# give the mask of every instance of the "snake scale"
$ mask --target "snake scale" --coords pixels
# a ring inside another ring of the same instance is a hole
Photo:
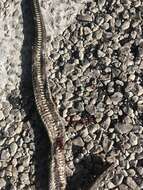
[[[32,0],[32,9],[34,21],[34,31],[35,35],[33,47],[32,60],[32,79],[34,95],[37,108],[38,111],[43,123],[45,128],[46,128],[50,141],[50,149],[51,161],[50,166],[49,189],[52,190],[65,190],[66,186],[65,158],[64,157],[64,125],[63,125],[60,117],[56,109],[56,107],[52,99],[51,93],[48,85],[48,81],[46,81],[46,74],[44,70],[45,70],[46,64],[46,32],[40,8],[39,1],[37,0]],[[46,90],[45,92],[45,88],[46,86]]]

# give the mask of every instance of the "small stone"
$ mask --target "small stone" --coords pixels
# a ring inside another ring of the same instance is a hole
[[[85,138],[84,136],[84,142],[88,142],[87,143],[91,141],[92,139],[88,134]]]
[[[120,186],[118,185],[122,184],[124,177],[125,176],[121,174],[117,174],[115,177],[115,182],[113,183],[117,186]]]
[[[128,172],[131,177],[135,176],[136,174],[135,170],[133,169],[129,169]]]
[[[94,146],[94,145],[93,141],[92,141],[88,143],[86,147],[89,152]]]
[[[97,123],[99,123],[101,120],[102,122],[103,114],[102,112],[98,112],[96,113],[95,114],[95,118]]]
[[[74,68],[74,65],[72,64],[65,64],[64,69],[64,73],[67,75],[73,72]]]
[[[119,190],[129,190],[128,186],[124,185],[126,184],[122,184],[119,186]]]
[[[6,170],[1,170],[0,173],[0,178],[3,178],[4,177],[6,172],[4,171]]]
[[[132,146],[136,146],[138,143],[138,138],[134,133],[130,133],[130,142]]]
[[[143,176],[143,167],[137,167],[137,171],[139,174],[139,175]]]
[[[114,93],[111,97],[111,99],[114,105],[116,105],[122,100],[123,96],[120,92],[118,92]]]
[[[30,158],[31,160],[30,155],[28,155],[28,157],[27,155],[23,161],[23,165],[24,167],[28,167],[30,162]]]
[[[84,35],[88,35],[89,34],[92,32],[90,28],[88,27],[84,27],[83,31],[84,29]]]
[[[101,11],[106,2],[106,0],[98,0],[99,11],[100,9]]]
[[[0,120],[4,119],[4,115],[2,111],[0,111]]]
[[[129,21],[125,21],[122,25],[122,30],[127,30],[130,26],[130,22]]]
[[[29,185],[30,183],[28,173],[23,173],[21,174],[21,178],[20,178],[22,183],[26,185]]]
[[[14,156],[17,151],[18,147],[16,143],[14,141],[11,145],[10,143],[10,150],[11,156]]]
[[[75,128],[77,132],[78,131],[80,130],[84,127],[83,126],[82,124],[76,124]]]
[[[7,160],[11,157],[10,156],[8,149],[4,149],[6,150],[2,150],[1,155],[1,160]]]
[[[139,96],[143,95],[143,88],[140,86],[138,86],[138,96]]]
[[[92,22],[93,20],[92,16],[90,15],[78,15],[77,18],[77,20],[84,22]]]
[[[129,75],[128,79],[130,80],[128,81],[134,81],[136,76],[134,74],[130,74],[132,75]]]
[[[84,128],[80,133],[80,134],[83,138],[87,136],[88,135],[88,131],[87,128]]]
[[[122,134],[124,134],[128,133],[132,130],[133,126],[132,124],[127,124],[123,123],[121,124],[117,124],[115,125],[115,129]]]
[[[78,137],[72,140],[73,145],[81,147],[85,146],[84,145],[84,143],[81,137]]]
[[[108,152],[112,149],[114,142],[109,139],[106,137],[104,137],[103,142],[103,148],[105,152]]]
[[[127,178],[126,182],[129,187],[133,190],[139,190],[139,188],[135,181],[134,181],[132,177],[127,177]]]
[[[111,118],[110,117],[106,117],[108,118],[104,121],[103,126],[104,129],[108,129],[111,123]]]
[[[100,40],[102,38],[103,32],[100,30],[98,30],[94,32],[94,35],[97,40]]]
[[[110,181],[108,184],[108,188],[111,189],[115,188],[115,185]]]
[[[0,189],[6,186],[6,181],[2,178],[0,178]]]
[[[15,167],[17,164],[17,160],[18,159],[14,158],[12,160],[12,165]]]
[[[89,132],[92,136],[100,127],[99,124],[92,124],[94,125],[90,125],[89,128]]]
[[[18,172],[22,173],[24,170],[24,169],[23,165],[22,165],[18,167]]]

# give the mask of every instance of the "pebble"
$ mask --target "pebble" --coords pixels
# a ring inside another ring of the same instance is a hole
[[[108,129],[111,123],[111,118],[110,117],[106,117],[108,118],[104,121],[103,126],[103,127],[106,131]]]
[[[129,169],[128,172],[131,177],[134,177],[136,174],[135,170],[133,169]]]
[[[14,141],[11,145],[10,143],[10,152],[11,156],[14,156],[17,151],[18,147],[16,143]]]
[[[106,0],[98,0],[99,11],[100,9],[101,11],[106,2]]]
[[[6,181],[2,178],[0,178],[0,189],[5,187],[6,185]]]
[[[117,186],[121,185],[123,181],[124,177],[124,175],[120,174],[116,174],[115,179],[114,185],[115,184]]]
[[[88,143],[86,147],[89,152],[94,146],[94,145],[93,141],[92,141]]]
[[[139,166],[141,167],[137,167],[137,171],[139,174],[140,175],[143,177],[143,167]]]
[[[78,137],[72,140],[73,145],[81,147],[85,146],[84,145],[84,143],[81,137]]]
[[[10,154],[8,149],[5,149],[1,151],[1,157],[0,155],[1,160],[8,160],[10,158]]]
[[[84,128],[81,132],[80,130],[80,134],[83,138],[87,136],[88,135],[88,131],[87,128]]]
[[[95,113],[96,117],[96,121],[98,124],[101,120],[102,122],[103,114],[102,112],[97,112]]]
[[[116,105],[122,100],[123,96],[120,92],[115,92],[111,97],[111,99],[114,105]]]
[[[110,189],[114,189],[115,187],[115,185],[110,181],[108,184],[108,188]]]
[[[3,111],[0,111],[0,120],[4,119],[4,116]]]
[[[120,133],[122,134],[126,134],[130,132],[133,128],[134,127],[133,124],[127,122],[125,123],[119,123],[115,125],[115,129]]]
[[[129,21],[125,21],[122,25],[122,30],[127,30],[130,26],[130,22]]]
[[[128,186],[124,185],[126,184],[122,184],[119,186],[119,190],[129,190]]]
[[[92,22],[93,20],[92,16],[90,15],[78,15],[77,18],[77,20],[84,22]]]
[[[134,133],[130,133],[130,142],[132,146],[136,146],[138,143],[138,138]]]
[[[132,177],[127,177],[127,178],[126,182],[130,189],[131,188],[133,190],[139,190],[139,188],[135,181],[134,181]]]

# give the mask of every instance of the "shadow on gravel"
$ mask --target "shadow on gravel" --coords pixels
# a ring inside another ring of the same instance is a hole
[[[49,159],[49,144],[48,137],[46,131],[42,125],[42,123],[38,114],[36,110],[36,106],[35,106],[33,93],[32,84],[32,74],[31,70],[32,62],[32,47],[34,32],[34,27],[32,18],[31,1],[27,0],[22,0],[21,6],[23,19],[23,27],[24,39],[22,48],[21,52],[22,62],[22,68],[21,83],[20,87],[22,98],[22,107],[26,113],[26,116],[24,120],[24,124],[30,123],[30,125],[32,128],[34,132],[35,153],[34,153],[33,157],[33,161],[31,161],[35,163],[35,174],[36,178],[35,181],[36,189],[40,190],[47,190],[48,184],[48,164],[50,160]]]
[[[69,184],[68,190],[88,190],[96,180],[109,166],[109,164],[108,163],[104,163],[100,157],[93,155],[89,155],[79,162],[76,166],[76,170],[74,174],[71,178],[68,179]]]

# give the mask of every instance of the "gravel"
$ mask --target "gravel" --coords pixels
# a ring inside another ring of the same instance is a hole
[[[100,190],[116,189],[117,190],[142,189],[143,165],[142,167],[143,153],[142,143],[143,133],[143,122],[142,118],[143,104],[143,63],[142,16],[143,4],[141,0],[113,1],[107,1],[103,0],[93,1],[88,1],[84,0],[80,1],[41,0],[42,13],[46,24],[47,38],[47,54],[49,55],[50,65],[47,65],[47,75],[54,100],[61,116],[65,124],[66,132],[66,137],[65,152],[68,175],[68,183],[71,189],[82,189],[92,183],[113,162],[117,163],[115,170],[108,174],[105,179],[100,184]],[[0,10],[1,14],[0,21],[0,82],[1,80],[0,92],[0,189],[25,189],[39,189],[46,190],[47,186],[47,178],[49,157],[48,152],[48,141],[46,133],[37,114],[34,103],[31,79],[31,55],[32,37],[33,35],[30,5],[27,0],[20,2],[16,0],[12,1],[2,0],[0,3]]]

